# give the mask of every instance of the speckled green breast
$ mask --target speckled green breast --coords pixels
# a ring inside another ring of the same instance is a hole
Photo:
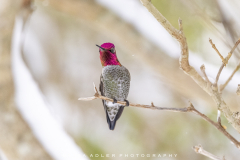
[[[129,92],[130,84],[130,74],[128,70],[123,66],[115,65],[109,65],[105,67],[104,67],[102,71],[103,82],[104,88],[103,88],[105,96],[109,98],[115,98],[116,100],[123,101],[127,98]]]

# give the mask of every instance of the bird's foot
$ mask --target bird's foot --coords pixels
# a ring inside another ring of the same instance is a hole
[[[116,103],[117,103],[117,101],[114,97],[113,99],[113,104]]]
[[[124,101],[126,102],[126,106],[129,106],[129,101],[125,99]]]

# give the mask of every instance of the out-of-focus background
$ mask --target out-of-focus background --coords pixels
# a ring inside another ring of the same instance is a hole
[[[189,159],[202,160],[207,158],[194,152],[191,147],[200,143],[207,151],[219,156],[224,156],[228,159],[238,159],[240,152],[225,136],[198,116],[188,113],[179,113],[159,111],[129,107],[125,109],[121,117],[118,121],[114,131],[109,130],[101,100],[97,100],[86,102],[78,101],[79,97],[94,96],[93,82],[98,86],[102,67],[100,62],[98,49],[95,44],[100,45],[105,42],[111,42],[115,44],[119,61],[131,72],[131,86],[128,100],[134,103],[149,104],[153,101],[156,106],[169,107],[187,107],[190,100],[196,108],[214,120],[216,120],[217,114],[216,106],[212,99],[189,77],[179,68],[178,60],[180,53],[179,45],[163,28],[142,5],[139,0],[36,0],[34,4],[35,8],[25,28],[24,45],[22,58],[38,87],[45,105],[59,125],[73,138],[75,142],[89,159],[140,159],[136,157],[90,157],[91,154],[130,154],[177,154],[176,158],[168,156],[160,159],[169,160],[180,160]],[[240,36],[239,30],[240,24],[239,15],[240,2],[236,0],[229,1],[219,0],[151,0],[157,9],[178,29],[178,18],[182,18],[184,31],[190,50],[190,64],[200,71],[200,66],[204,63],[210,80],[214,79],[222,62],[220,58],[209,43],[210,37],[224,57],[226,56]],[[233,111],[239,111],[240,99],[235,92],[240,80],[240,75],[238,71],[222,94],[226,102]],[[236,66],[240,58],[240,53],[238,48],[220,77],[220,83],[224,83]],[[239,139],[239,135],[223,116],[222,123],[233,136]],[[15,83],[24,76],[20,68],[15,63]],[[15,88],[21,95],[30,86],[26,85],[22,90]],[[22,105],[19,109],[21,113],[25,113],[26,108]],[[153,157],[147,158],[141,159],[158,159]],[[25,103],[18,99],[17,103]]]

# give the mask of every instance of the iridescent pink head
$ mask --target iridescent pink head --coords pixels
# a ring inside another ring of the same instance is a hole
[[[99,46],[100,58],[102,66],[113,65],[119,65],[121,66],[120,62],[118,61],[115,48],[114,44],[110,43],[104,43],[100,46],[96,45],[98,48]]]

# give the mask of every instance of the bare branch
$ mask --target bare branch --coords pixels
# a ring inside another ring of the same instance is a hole
[[[158,21],[169,33],[171,35],[175,38],[175,37],[179,37],[179,31],[173,27],[170,23],[165,17],[161,15],[160,17],[159,14],[161,14],[152,4],[150,1],[151,0],[141,0],[141,2],[149,11],[149,12],[153,14],[153,15]]]
[[[234,46],[228,54],[226,58],[224,59],[223,63],[220,68],[217,75],[215,83],[217,84],[221,73],[223,69],[224,65],[225,67],[231,57],[232,55],[232,54],[237,47],[240,42],[240,39],[238,39],[238,40],[235,44]]]
[[[240,149],[240,142],[239,142],[226,131],[222,126],[222,125],[217,122],[212,121],[212,120],[205,115],[201,113],[197,110],[194,108],[193,111],[193,113],[195,113],[200,116],[205,120],[212,124],[214,126],[227,137],[234,143],[236,147]]]
[[[226,160],[224,157],[222,158],[214,155],[204,150],[201,145],[197,145],[199,146],[193,146],[193,148],[196,153],[201,154],[205,156],[214,160]]]
[[[217,52],[220,57],[222,61],[223,62],[224,62],[224,58],[220,53],[216,47],[215,44],[214,45],[212,41],[209,37],[209,41],[212,46],[213,49]],[[226,67],[226,64],[225,65]]]
[[[190,108],[176,108],[160,107],[154,106],[153,102],[152,101],[151,105],[145,105],[133,103],[129,103],[129,106],[143,108],[147,108],[155,110],[163,110],[167,111],[180,112],[189,112]],[[86,101],[90,101],[96,99],[100,99],[113,102],[113,99],[102,96],[96,92],[95,91],[95,95],[92,97],[80,98],[77,100]],[[125,106],[126,104],[126,102],[121,101],[117,101],[118,104],[121,104]]]
[[[194,108],[194,106],[190,103],[189,107],[181,108],[174,108],[162,107],[158,107],[153,104],[153,102],[151,102],[151,105],[145,105],[141,104],[129,103],[129,106],[142,108],[146,108],[156,110],[160,110],[176,112],[190,112],[198,115],[211,124],[217,129],[225,135],[230,140],[236,145],[236,147],[240,149],[240,142],[239,142],[233,137],[218,123],[213,121],[205,115],[200,112]],[[81,98],[77,99],[79,100],[86,101],[90,101],[96,99],[100,99],[113,102],[113,99],[102,96],[99,94],[98,93],[97,88],[95,94],[93,97]],[[126,105],[126,102],[121,101],[117,101],[118,104]]]
[[[228,84],[234,75],[239,69],[240,67],[240,62],[236,67],[234,71],[233,71],[231,75],[228,79],[224,84],[220,86],[220,91],[224,90],[224,89]]]
[[[182,31],[182,22],[183,21],[179,20],[180,31],[179,31],[170,24],[167,20],[153,5],[149,0],[140,0],[141,2],[148,10],[160,23],[169,33],[169,34],[179,42],[181,49],[181,53],[179,61],[180,65],[180,68],[188,75],[205,91],[210,95],[215,102],[217,106],[218,110],[220,110],[224,115],[227,119],[230,124],[240,133],[240,119],[233,115],[233,113],[230,109],[229,107],[224,101],[221,94],[219,93],[217,88],[217,84],[213,84],[211,88],[208,84],[191,65],[189,65],[188,57],[189,55],[188,47],[186,39]],[[231,55],[239,43],[240,40],[238,40],[233,48],[230,52],[228,56],[226,57],[224,62],[228,62],[228,61],[231,56]],[[218,81],[221,72],[220,70],[217,80]],[[222,69],[224,66],[223,64]]]
[[[34,132],[37,132],[31,130],[33,123],[29,121],[29,120],[23,112],[20,112],[19,108],[14,100],[15,89],[18,89],[18,87],[14,86],[14,79],[17,77],[14,77],[12,70],[13,57],[19,52],[20,52],[22,33],[25,24],[23,24],[24,20],[21,14],[23,10],[27,11],[30,10],[29,3],[31,3],[31,0],[22,0],[17,2],[13,0],[1,0],[0,15],[1,13],[0,19],[1,23],[0,28],[0,51],[0,91],[0,127],[0,146],[1,148],[0,159],[9,159],[18,160],[22,159],[27,160],[38,159],[51,160],[53,159],[47,152],[42,143],[39,142]],[[2,154],[6,155],[3,158]],[[19,59],[20,62],[20,56]]]

